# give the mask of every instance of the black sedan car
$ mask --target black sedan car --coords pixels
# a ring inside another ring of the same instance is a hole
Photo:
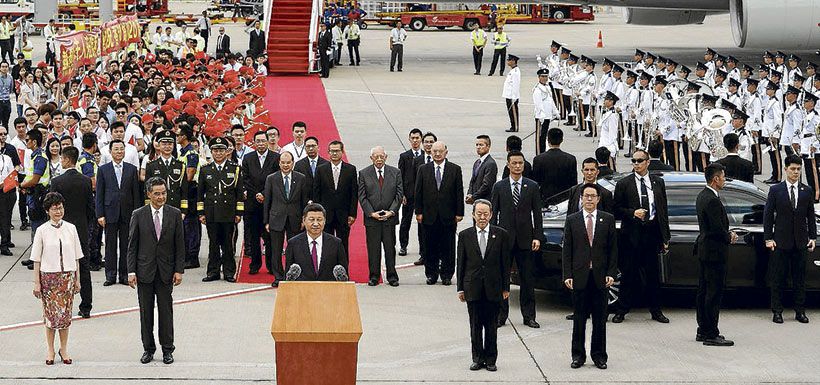
[[[764,289],[768,287],[768,270],[770,251],[764,247],[763,230],[763,212],[767,194],[752,184],[735,180],[728,179],[720,196],[729,217],[730,229],[735,231],[739,237],[738,242],[729,247],[727,289]],[[698,233],[698,227],[695,201],[698,194],[704,187],[705,183],[702,173],[668,172],[660,175],[666,182],[671,239],[668,253],[659,255],[663,287],[684,289],[697,287],[699,262],[693,254],[694,243]],[[561,256],[564,224],[567,210],[568,191],[564,191],[553,200],[561,203],[545,208],[542,214],[545,243],[541,246],[541,258],[535,264],[535,284],[537,288],[549,290],[563,290],[561,266]],[[806,288],[812,291],[820,290],[820,269],[814,261],[820,260],[820,250],[816,250],[807,257]],[[609,176],[599,180],[600,184],[612,192],[618,180],[632,173]],[[610,301],[617,300],[617,283],[611,293]],[[513,282],[518,282],[514,271]]]

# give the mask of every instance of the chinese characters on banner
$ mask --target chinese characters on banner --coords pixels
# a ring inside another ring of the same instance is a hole
[[[92,32],[80,31],[71,33],[57,37],[56,41],[60,44],[59,81],[64,83],[69,81],[76,73],[79,68],[85,65],[93,65],[99,57],[112,53],[124,48],[129,44],[139,41],[141,30],[139,22],[135,14],[115,19],[102,25],[100,29],[96,29]]]

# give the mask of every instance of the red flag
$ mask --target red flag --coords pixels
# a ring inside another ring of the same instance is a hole
[[[4,179],[3,184],[3,192],[6,193],[16,188],[19,184],[17,178],[18,174],[17,170],[14,170]]]

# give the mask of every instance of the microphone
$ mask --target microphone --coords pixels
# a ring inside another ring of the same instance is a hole
[[[293,281],[297,279],[301,276],[302,271],[301,267],[297,264],[292,264],[286,274],[285,279],[287,281]]]
[[[333,275],[336,281],[348,281],[349,278],[347,273],[344,267],[340,265],[336,265],[333,269]]]

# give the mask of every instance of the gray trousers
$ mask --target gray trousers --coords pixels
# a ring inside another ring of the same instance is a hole
[[[396,234],[395,236],[396,225],[380,223],[375,225],[369,225],[365,226],[366,232],[366,241],[369,270],[369,280],[378,280],[380,276],[381,266],[381,253],[383,247],[388,282],[398,281],[398,276],[395,268],[396,254]]]

